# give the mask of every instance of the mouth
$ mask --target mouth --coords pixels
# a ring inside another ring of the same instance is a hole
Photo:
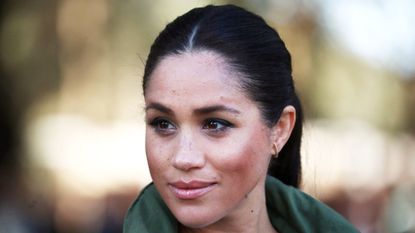
[[[187,200],[191,200],[196,199],[203,196],[211,191],[216,187],[216,183],[214,182],[208,182],[200,181],[192,180],[194,181],[186,182],[181,181],[170,183],[169,184],[169,188],[178,199]]]

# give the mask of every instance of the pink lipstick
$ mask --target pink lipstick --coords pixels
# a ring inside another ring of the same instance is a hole
[[[190,200],[198,198],[206,194],[216,187],[216,183],[212,182],[208,182],[200,181],[192,180],[194,181],[186,182],[181,181],[170,183],[169,182],[169,187],[177,198],[180,199],[186,200]]]

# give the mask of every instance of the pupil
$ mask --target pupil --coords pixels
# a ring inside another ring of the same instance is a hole
[[[217,123],[215,122],[210,122],[209,127],[209,128],[213,129],[217,128]]]
[[[160,121],[160,128],[166,129],[167,127],[168,129],[168,123],[166,121],[162,121],[161,123]]]

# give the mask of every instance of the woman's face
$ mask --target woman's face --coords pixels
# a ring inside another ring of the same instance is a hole
[[[183,225],[194,228],[204,227],[216,223],[222,223],[258,211],[262,205],[265,207],[264,183],[272,149],[271,129],[265,125],[257,105],[245,95],[237,85],[239,74],[228,68],[224,59],[216,53],[207,51],[199,51],[167,56],[157,66],[150,77],[145,96],[147,128],[146,133],[146,152],[151,175],[157,189],[173,214]]]

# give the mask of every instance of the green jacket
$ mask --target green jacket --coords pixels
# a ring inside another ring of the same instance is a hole
[[[325,232],[332,233],[351,233],[358,232],[355,228],[342,217],[331,209],[317,200],[295,188],[286,185],[272,177],[268,176],[266,182],[266,203],[271,222],[275,229],[281,233],[321,233]],[[154,185],[150,183],[141,193],[137,199],[129,209],[124,222],[124,233],[176,233],[178,228],[178,223],[177,221],[161,198]]]

